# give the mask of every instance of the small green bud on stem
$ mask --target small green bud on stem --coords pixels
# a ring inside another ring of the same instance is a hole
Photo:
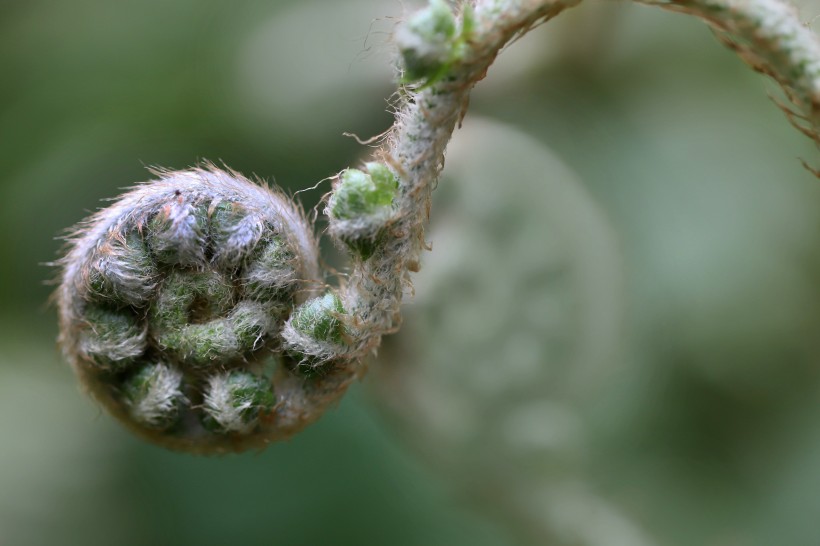
[[[345,220],[356,219],[363,215],[373,215],[390,208],[396,193],[397,181],[392,172],[383,164],[376,162],[370,162],[365,165],[367,173],[357,169],[346,169],[340,177],[340,182],[334,192],[330,210],[334,217]]]
[[[342,341],[343,325],[339,318],[344,312],[341,300],[335,292],[328,292],[321,297],[312,299],[298,307],[294,312],[291,319],[291,323],[295,329],[320,341],[338,343]]]
[[[283,332],[288,350],[295,362],[294,369],[306,376],[316,375],[320,371],[325,371],[332,357],[338,354],[345,337],[345,325],[343,321],[345,310],[341,300],[335,292],[329,291],[322,296],[309,300],[295,309]]]
[[[356,169],[347,169],[341,175],[329,203],[328,212],[337,221],[332,227],[333,232],[363,259],[368,259],[377,248],[385,227],[393,213],[393,204],[398,188],[398,180],[391,170],[383,163],[369,162],[365,164],[366,172]]]
[[[424,80],[429,84],[441,77],[459,51],[456,20],[452,10],[444,0],[430,0],[429,5],[415,14],[398,30],[396,38],[401,56],[404,72],[404,81],[409,82]]]

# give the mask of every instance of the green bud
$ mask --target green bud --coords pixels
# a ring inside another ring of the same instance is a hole
[[[404,77],[408,81],[426,80],[430,82],[438,78],[451,62],[457,49],[455,16],[447,3],[443,0],[430,0],[429,5],[415,14],[399,30],[396,37],[404,67]]]
[[[396,178],[386,165],[376,162],[366,163],[367,173],[357,169],[347,169],[342,173],[339,184],[334,192],[331,210],[332,215],[339,219],[356,219],[364,215],[372,215],[386,210],[391,206],[395,197],[398,183]]]
[[[210,208],[210,242],[213,254],[213,262],[224,268],[235,268],[249,252],[253,249],[260,239],[264,225],[257,217],[250,213],[241,203],[223,201]]]
[[[205,254],[208,217],[206,208],[203,204],[194,205],[184,200],[183,196],[175,196],[148,221],[147,237],[150,249],[158,262],[168,265],[199,266],[206,262]]]
[[[367,173],[357,169],[349,169],[343,172],[331,201],[331,215],[337,219],[351,222],[352,226],[347,232],[338,233],[341,239],[364,259],[369,258],[377,248],[382,235],[383,228],[392,211],[392,206],[398,187],[398,179],[384,163],[370,162],[365,165]]]
[[[245,266],[241,278],[245,295],[251,299],[265,301],[288,299],[297,279],[297,273],[295,269],[296,258],[289,246],[279,236],[271,236],[252,257]]]
[[[341,343],[345,327],[339,317],[345,312],[340,298],[333,292],[328,292],[324,295],[305,302],[294,311],[291,320],[291,324],[294,329],[319,341],[335,343]]]
[[[132,363],[134,359],[142,355],[146,348],[146,333],[139,323],[138,317],[128,308],[116,310],[94,305],[88,305],[85,310],[84,320],[85,326],[80,334],[79,343],[80,351],[92,362],[105,369],[114,371],[123,369]]]
[[[246,372],[236,370],[213,376],[209,379],[204,395],[204,412],[203,425],[209,430],[219,433],[248,433],[254,430],[258,424],[260,417],[271,412],[275,404],[275,398],[270,380]]]
[[[92,299],[105,301],[116,306],[124,305],[143,306],[155,289],[158,271],[139,232],[135,228],[124,235],[120,233],[112,233],[97,249],[88,269],[88,277],[89,293]]]
[[[163,364],[149,364],[144,366],[124,382],[122,389],[124,400],[133,419],[147,427],[164,430],[170,428],[177,423],[183,407],[187,402],[181,390],[182,376],[181,372]]]

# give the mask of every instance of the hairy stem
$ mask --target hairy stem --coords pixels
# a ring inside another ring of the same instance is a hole
[[[395,330],[400,324],[399,308],[404,288],[409,285],[406,272],[418,270],[419,253],[424,246],[424,224],[428,218],[431,192],[443,167],[445,149],[459,120],[466,110],[471,89],[482,78],[502,47],[514,38],[540,22],[555,16],[576,2],[547,2],[530,0],[516,3],[501,10],[500,2],[485,2],[477,6],[475,12],[475,28],[468,34],[464,58],[439,81],[419,89],[409,85],[402,90],[405,94],[395,122],[376,158],[393,167],[399,174],[399,189],[395,199],[396,213],[389,223],[388,235],[383,247],[369,259],[355,263],[345,295],[361,335],[357,353],[364,355],[378,344],[381,335]]]
[[[464,4],[454,26],[460,34],[453,39],[446,29],[443,38],[432,33],[425,35],[426,28],[435,28],[436,20],[429,24],[422,20],[416,24],[421,30],[407,40],[414,61],[436,51],[449,36],[454,46],[438,63],[427,61],[435,70],[402,88],[403,97],[396,114],[396,120],[375,157],[397,171],[399,181],[394,214],[388,223],[387,235],[381,246],[370,258],[355,261],[344,298],[358,334],[354,353],[363,357],[378,345],[381,335],[394,331],[400,324],[399,308],[403,293],[409,287],[408,272],[417,271],[420,250],[425,247],[424,225],[429,213],[431,192],[443,167],[445,149],[457,124],[466,112],[470,90],[482,79],[500,51],[508,44],[538,25],[577,4],[579,0],[478,0]],[[791,105],[780,105],[796,127],[820,144],[820,43],[811,30],[800,22],[793,7],[780,0],[687,0],[650,2],[651,4],[696,16],[709,22],[724,43],[736,51],[751,67],[772,77],[781,85]],[[445,4],[433,1],[430,17],[440,16]]]
[[[428,7],[411,16],[395,33],[403,70],[395,123],[364,170],[348,169],[340,174],[328,203],[329,231],[352,255],[350,279],[337,291],[323,287],[313,231],[296,206],[279,193],[211,165],[177,173],[159,171],[160,180],[136,187],[79,226],[63,259],[59,300],[62,349],[91,393],[136,432],[165,446],[202,452],[236,451],[289,437],[317,419],[363,371],[366,357],[376,349],[382,336],[399,328],[401,296],[411,288],[409,272],[417,271],[431,195],[443,167],[445,147],[466,111],[470,92],[506,45],[581,0],[479,0],[463,3],[457,16],[444,0],[430,0]],[[658,0],[656,5],[698,16],[712,25],[721,40],[753,67],[779,82],[789,103],[780,105],[796,127],[820,143],[820,43],[783,0]]]

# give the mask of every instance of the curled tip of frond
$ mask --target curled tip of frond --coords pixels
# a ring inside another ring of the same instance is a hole
[[[296,307],[311,299],[320,283],[317,246],[312,229],[299,208],[281,192],[250,181],[236,174],[209,165],[186,171],[159,171],[160,179],[136,186],[82,224],[74,233],[62,265],[61,283],[57,295],[61,321],[60,344],[88,390],[128,426],[156,442],[172,447],[204,452],[243,449],[287,436],[320,414],[323,407],[304,389],[294,388],[289,376],[300,373],[296,360],[285,350],[284,327]],[[311,408],[296,419],[275,412],[275,406]],[[291,386],[274,395],[277,380]]]
[[[57,294],[63,351],[91,393],[134,430],[166,446],[205,452],[239,450],[289,436],[317,418],[328,404],[337,399],[357,372],[358,360],[377,346],[381,335],[395,330],[400,322],[399,308],[404,292],[411,290],[407,272],[417,271],[432,191],[443,166],[446,145],[465,111],[469,91],[485,74],[501,49],[536,25],[577,4],[578,0],[478,0],[453,11],[445,0],[430,0],[429,5],[411,17],[396,33],[403,79],[395,124],[374,156],[384,160],[341,172],[328,203],[329,233],[352,251],[353,265],[346,285],[317,297],[321,281],[314,233],[299,207],[280,192],[208,163],[186,171],[155,170],[158,179],[137,186],[80,225],[69,241]],[[750,65],[778,80],[791,103],[787,113],[798,128],[817,141],[820,127],[820,43],[782,0],[662,0],[653,3],[706,18]]]

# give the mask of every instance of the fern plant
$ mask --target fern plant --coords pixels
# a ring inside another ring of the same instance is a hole
[[[428,6],[411,15],[395,30],[401,99],[393,127],[381,136],[372,159],[358,168],[344,169],[336,178],[326,207],[330,235],[350,256],[349,274],[339,286],[327,286],[320,268],[314,230],[297,205],[277,191],[209,164],[183,172],[157,172],[158,180],[138,186],[76,228],[63,259],[58,301],[63,352],[91,394],[137,434],[168,447],[204,453],[239,451],[289,437],[317,419],[364,372],[367,359],[377,351],[382,337],[399,329],[402,297],[412,286],[408,274],[418,271],[431,195],[443,167],[446,145],[466,111],[471,90],[486,74],[502,47],[574,5],[576,1],[513,0],[478,0],[453,7],[442,0],[431,0]],[[783,89],[785,100],[777,102],[798,130],[820,143],[820,43],[789,5],[779,0],[701,0],[646,3],[700,17],[714,29],[716,36],[754,69],[772,77]]]

